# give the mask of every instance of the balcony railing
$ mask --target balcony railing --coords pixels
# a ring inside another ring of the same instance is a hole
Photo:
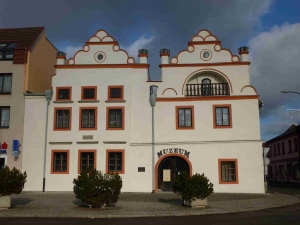
[[[213,83],[209,84],[188,84],[186,85],[185,96],[219,96],[230,95],[229,86],[227,83]]]
[[[2,86],[4,87],[0,87],[0,93],[11,93],[11,91],[12,87],[10,86]]]

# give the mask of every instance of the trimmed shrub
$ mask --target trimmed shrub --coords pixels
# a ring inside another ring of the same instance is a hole
[[[26,182],[27,175],[26,172],[22,173],[17,169],[14,167],[11,171],[10,169],[7,165],[6,167],[0,170],[0,196],[5,196],[13,194],[20,194],[22,191]]]

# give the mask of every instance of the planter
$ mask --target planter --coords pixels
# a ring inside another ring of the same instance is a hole
[[[184,201],[184,205],[192,207],[203,207],[207,206],[207,198],[206,198],[202,200],[200,199],[195,200],[197,201],[193,201],[189,199],[185,199]]]
[[[0,195],[0,208],[10,208],[11,206],[11,195],[5,196]]]

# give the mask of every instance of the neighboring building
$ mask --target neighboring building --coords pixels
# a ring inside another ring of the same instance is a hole
[[[282,134],[266,142],[266,143],[270,150],[267,156],[270,160],[268,171],[269,171],[268,175],[270,183],[288,183],[296,186],[300,186],[300,170],[299,166],[300,158],[299,146],[300,136],[300,125],[296,126],[297,125],[292,125],[289,129]]]
[[[268,159],[267,155],[270,149],[265,142],[264,144],[263,142],[263,156],[264,168],[264,172],[265,182],[267,182],[268,168],[268,166],[270,162],[269,157]]]
[[[73,181],[84,168],[91,166],[105,172],[118,172],[123,178],[123,192],[133,192],[170,191],[173,183],[180,171],[186,171],[191,174],[204,173],[214,185],[215,192],[247,193],[264,193],[262,146],[260,134],[258,93],[250,84],[248,53],[248,47],[239,48],[240,56],[234,55],[228,50],[221,47],[221,42],[207,30],[200,30],[188,44],[187,50],[181,51],[177,56],[170,59],[170,52],[167,48],[160,51],[162,81],[149,80],[147,57],[149,52],[144,49],[139,50],[139,63],[129,56],[107,32],[100,30],[86,42],[82,49],[75,54],[73,58],[66,60],[65,53],[59,52],[57,57],[56,74],[52,80],[54,94],[49,106],[48,130],[46,152],[46,191],[72,191]],[[46,97],[27,94],[26,98],[25,114],[23,171],[27,170],[28,176],[25,190],[41,191],[43,183],[44,150],[46,111]],[[151,85],[158,85],[157,101],[154,111],[155,154],[153,159],[152,144],[152,111],[149,101],[149,89]]]
[[[51,76],[55,71],[56,55],[57,49],[50,43],[46,37],[46,32],[44,27],[34,27],[30,28],[0,29],[0,142],[2,145],[0,152],[0,169],[6,165],[10,167],[15,167],[21,170],[21,163],[24,149],[22,145],[25,101],[23,92],[44,92],[45,89],[51,89]],[[14,149],[16,153],[13,155],[13,140],[16,140]]]

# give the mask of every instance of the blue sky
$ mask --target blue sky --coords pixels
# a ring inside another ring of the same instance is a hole
[[[176,56],[179,51],[186,49],[188,41],[201,29],[208,29],[222,41],[222,47],[230,49],[236,55],[238,47],[249,46],[251,63],[250,69],[251,77],[251,83],[257,90],[265,106],[260,115],[262,139],[266,141],[280,134],[293,124],[300,122],[300,112],[294,111],[287,117],[285,109],[300,109],[300,95],[292,94],[280,94],[282,90],[296,91],[300,92],[300,15],[300,0],[163,0],[132,0],[128,1],[114,0],[53,0],[49,1],[31,0],[12,0],[0,0],[0,28],[45,26],[47,30],[47,38],[60,50],[66,51],[68,57],[72,57],[75,52],[83,46],[85,41],[99,29],[104,29],[118,41],[121,46],[132,56],[136,57],[138,49],[145,48],[149,50],[150,75],[153,79],[159,79],[160,73],[158,65],[160,61],[159,52],[160,48],[167,48],[171,50],[171,56]]]

